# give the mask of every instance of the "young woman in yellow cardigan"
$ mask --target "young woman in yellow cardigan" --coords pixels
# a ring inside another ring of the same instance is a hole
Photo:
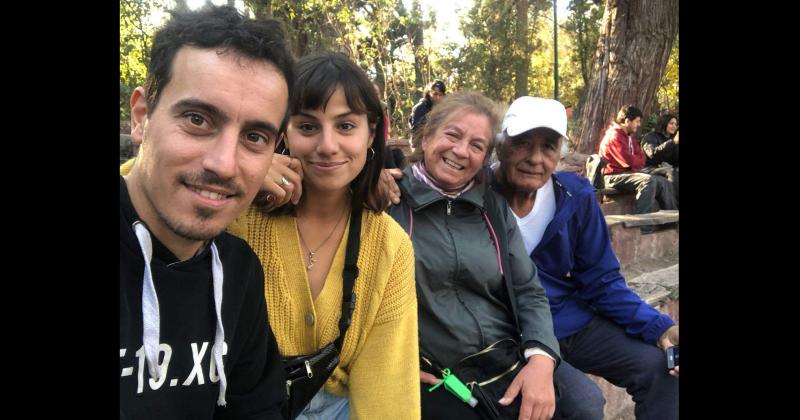
[[[301,414],[327,419],[348,418],[359,419],[416,419],[420,418],[416,298],[413,249],[408,236],[393,219],[381,211],[377,190],[385,144],[381,104],[364,72],[345,56],[334,53],[320,53],[299,59],[286,141],[292,156],[301,160],[303,175],[303,194],[296,206],[288,204],[266,215],[255,205],[228,230],[249,242],[265,268],[269,321],[283,356],[313,353],[338,338],[342,296],[342,277],[350,214],[355,207],[363,207],[358,276],[354,289],[357,298],[351,324],[345,335],[340,363],[323,388]]]
[[[263,207],[255,204],[228,228],[229,232],[246,240],[258,256],[264,268],[269,322],[282,356],[306,355],[314,353],[339,337],[342,295],[342,276],[351,210],[359,206],[363,208],[358,263],[359,273],[353,289],[357,297],[351,323],[345,335],[339,364],[322,389],[300,415],[299,419],[420,419],[420,392],[416,297],[413,248],[408,236],[393,219],[381,211],[383,207],[377,192],[385,145],[382,109],[371,82],[357,65],[341,54],[321,53],[302,58],[298,63],[286,141],[292,157],[301,160],[303,195],[296,205],[287,204],[267,212],[269,203],[281,201],[267,195]],[[291,182],[284,177],[271,181],[279,184]],[[130,161],[120,167],[123,174],[129,169]]]

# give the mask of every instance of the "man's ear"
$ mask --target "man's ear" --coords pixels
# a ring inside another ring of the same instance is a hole
[[[146,101],[146,94],[143,87],[139,86],[132,93],[130,101],[131,115],[131,140],[133,144],[141,145],[143,136],[144,129],[147,119],[148,108]]]

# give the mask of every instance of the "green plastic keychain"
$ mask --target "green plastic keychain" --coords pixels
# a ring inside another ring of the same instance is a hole
[[[473,407],[477,406],[478,400],[472,396],[471,390],[464,385],[461,380],[451,373],[449,368],[442,369],[443,376],[443,380],[438,383],[429,389],[429,392],[431,392],[443,384],[445,385],[445,389],[449,391],[461,400]]]

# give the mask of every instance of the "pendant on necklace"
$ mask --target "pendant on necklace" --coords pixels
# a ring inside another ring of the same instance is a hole
[[[315,258],[315,252],[311,252],[309,251],[308,257],[309,263],[306,268],[307,268],[307,271],[312,271],[314,265],[317,261]]]

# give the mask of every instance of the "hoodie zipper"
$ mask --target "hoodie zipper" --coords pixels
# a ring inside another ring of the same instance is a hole
[[[452,200],[447,200],[447,215],[449,216],[451,215],[452,207]]]

